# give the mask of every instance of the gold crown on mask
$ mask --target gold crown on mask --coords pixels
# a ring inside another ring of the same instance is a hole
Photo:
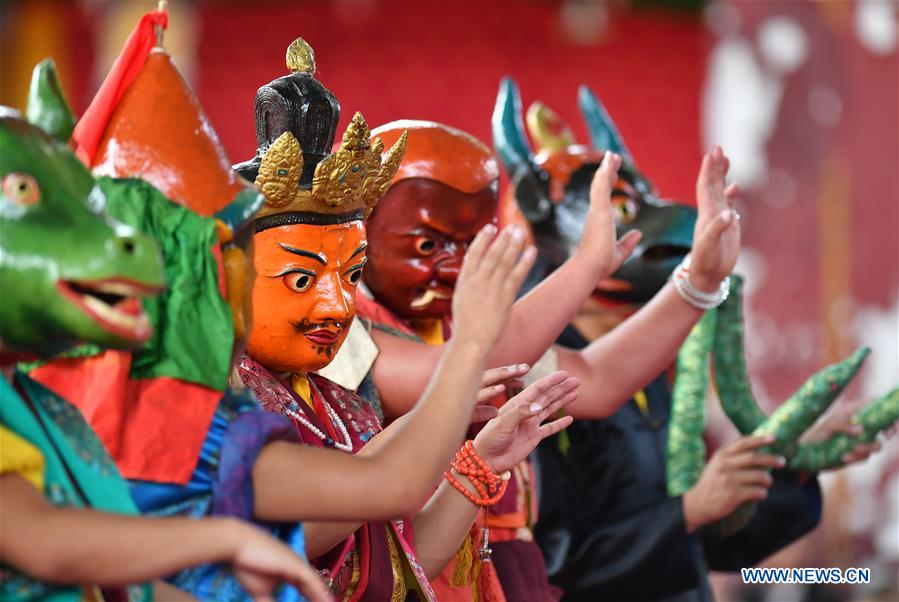
[[[300,143],[290,132],[285,132],[271,144],[263,156],[255,182],[266,198],[266,204],[256,217],[281,213],[302,212],[329,214],[343,214],[361,210],[365,218],[369,216],[378,201],[386,192],[403,158],[407,142],[406,131],[382,158],[384,146],[380,138],[370,141],[369,127],[361,113],[357,112],[346,129],[339,148],[316,166],[311,190],[298,188],[304,160]]]

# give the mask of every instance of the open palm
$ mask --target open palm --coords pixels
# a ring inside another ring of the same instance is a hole
[[[737,186],[724,187],[729,165],[729,161],[720,147],[716,146],[703,159],[696,188],[698,215],[695,227],[690,278],[694,285],[708,293],[716,290],[721,281],[731,273],[738,257],[741,238],[740,222],[732,207],[733,201],[738,191]]]
[[[503,472],[510,469],[525,459],[542,440],[557,433],[572,423],[572,417],[566,416],[545,424],[542,422],[576,399],[579,380],[560,371],[540,379],[511,399],[501,408],[497,417],[489,421],[474,440],[475,449],[495,472]]]
[[[612,273],[630,256],[642,236],[639,231],[633,230],[625,234],[620,240],[616,241],[616,230],[615,215],[611,199],[611,194],[617,179],[617,174],[622,162],[621,156],[607,151],[599,168],[594,174],[590,188],[590,205],[586,218],[583,236],[579,244],[579,250],[592,261],[598,262],[602,279]]]

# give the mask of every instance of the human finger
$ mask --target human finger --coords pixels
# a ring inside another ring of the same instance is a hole
[[[281,573],[282,580],[294,587],[309,599],[315,602],[324,602],[332,599],[326,586],[314,569],[299,557],[291,558],[290,566]]]
[[[540,423],[552,416],[556,415],[566,407],[572,403],[578,398],[579,394],[578,390],[573,390],[566,393],[557,399],[548,404],[539,414],[534,417],[537,422]]]
[[[510,245],[513,245],[512,233],[519,228],[513,225],[504,228],[496,235],[489,247],[485,252],[482,258],[478,271],[487,281],[492,278]]]
[[[505,387],[502,383],[497,385],[493,385],[486,387],[481,387],[478,391],[476,397],[477,403],[481,404],[486,402],[505,391]]]
[[[460,280],[469,275],[477,271],[490,244],[497,235],[496,225],[491,224],[486,224],[477,234],[465,253],[459,277]]]
[[[737,491],[737,498],[743,502],[764,500],[768,495],[769,490],[767,487],[755,486],[742,486]]]
[[[766,487],[770,487],[773,483],[773,478],[767,471],[761,470],[744,470],[738,472],[734,477],[737,482],[742,485],[750,485]]]
[[[530,416],[539,412],[548,403],[545,399],[546,393],[567,379],[568,375],[563,371],[557,371],[533,383],[516,395],[508,402],[504,406],[500,413],[512,412],[516,411],[520,412],[524,415]]]
[[[556,434],[571,425],[574,419],[569,414],[554,421],[541,425],[538,429],[538,435],[541,441],[551,436]]]
[[[730,461],[730,466],[737,468],[759,467],[772,469],[784,467],[786,463],[786,459],[782,456],[762,453],[754,451],[746,451],[733,457]]]
[[[475,424],[489,421],[499,415],[499,410],[491,405],[482,405],[476,405],[473,411],[469,422]]]
[[[526,375],[530,368],[528,364],[522,363],[520,364],[512,364],[486,370],[482,373],[481,387],[487,387],[498,384],[502,384],[505,380],[516,379]]]
[[[875,441],[871,443],[860,443],[854,446],[852,450],[843,457],[850,456],[850,459],[845,463],[851,463],[863,461],[875,453],[879,452],[882,448],[881,442]]]
[[[526,385],[524,380],[520,378],[514,378],[506,380],[502,383],[508,393],[514,395],[524,389]]]
[[[618,253],[622,260],[627,259],[632,253],[642,238],[642,233],[638,230],[631,230],[626,233],[617,241],[616,245]]]
[[[723,234],[731,225],[735,220],[735,210],[730,208],[725,208],[708,223],[700,235],[703,241],[716,242],[720,239]]]
[[[830,424],[832,433],[840,433],[852,436],[858,436],[863,435],[865,431],[863,425],[857,422],[855,416],[851,415],[845,415],[837,418]]]
[[[697,183],[697,205],[700,215],[714,214],[725,208],[724,185],[724,180],[727,172],[726,167],[727,161],[720,146],[715,145],[703,158]]]
[[[728,454],[736,455],[748,450],[753,450],[763,446],[772,444],[777,439],[772,435],[765,435],[761,436],[754,436],[742,437],[732,442],[723,448],[721,452]]]
[[[522,251],[526,242],[524,232],[519,226],[513,226],[509,228],[509,240],[494,268],[493,277],[500,279],[503,283],[508,283],[509,278],[517,264],[520,263],[522,256]]]
[[[614,184],[617,177],[617,173],[621,165],[621,156],[616,153],[607,151],[604,156],[600,166],[593,175],[590,188],[590,203],[601,200],[609,201]]]
[[[510,292],[517,293],[534,264],[537,256],[537,250],[535,246],[529,245],[519,256],[515,264],[509,271],[506,283],[507,288]]]
[[[545,412],[548,407],[570,393],[577,390],[580,383],[579,379],[573,377],[569,377],[541,394],[538,398],[533,400],[530,404],[532,413]]]

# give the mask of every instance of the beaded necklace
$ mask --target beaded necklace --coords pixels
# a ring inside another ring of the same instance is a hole
[[[297,411],[290,406],[282,406],[286,414],[306,428],[323,441],[326,447],[332,447],[348,453],[353,453],[353,447],[352,442],[346,426],[336,411],[327,402],[323,402],[328,417],[332,425],[336,427],[339,432],[343,442],[336,441],[314,425],[301,413]],[[321,394],[313,383],[309,381],[310,389],[314,391],[313,394],[318,394],[321,398]]]

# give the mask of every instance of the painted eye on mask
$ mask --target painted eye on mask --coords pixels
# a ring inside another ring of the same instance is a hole
[[[633,222],[636,218],[639,212],[639,208],[635,202],[628,197],[620,197],[612,199],[616,219],[619,223],[628,224]]]
[[[347,272],[346,277],[349,282],[353,285],[357,285],[361,279],[363,271],[361,267]]]
[[[2,186],[4,195],[12,202],[17,205],[25,206],[34,204],[38,202],[40,198],[40,189],[34,177],[29,174],[18,172],[8,174],[4,177]]]
[[[290,289],[296,292],[304,292],[309,290],[314,282],[315,278],[314,274],[310,272],[296,270],[292,270],[280,274],[286,286]]]
[[[367,258],[363,258],[360,262],[350,266],[344,273],[344,279],[353,286],[355,286],[361,281],[363,269],[367,262]]]
[[[422,255],[427,256],[433,254],[437,247],[437,243],[433,240],[427,237],[416,237],[414,244],[417,251]]]

